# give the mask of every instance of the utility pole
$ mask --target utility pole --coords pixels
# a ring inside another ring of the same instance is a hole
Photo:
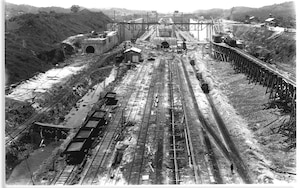
[[[115,17],[115,9],[114,12],[114,22],[116,22]]]
[[[197,30],[198,42],[200,40],[199,33],[199,20],[197,20],[198,22],[197,26]],[[202,23],[201,25],[201,31],[202,29]]]
[[[147,13],[147,18],[146,16],[147,24],[147,30],[149,30],[149,22],[148,11]]]
[[[181,27],[183,31],[183,13],[182,11],[181,20]]]

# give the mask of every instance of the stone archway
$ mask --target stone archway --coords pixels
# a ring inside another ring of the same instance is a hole
[[[95,48],[92,46],[88,46],[86,49],[86,53],[95,53]]]

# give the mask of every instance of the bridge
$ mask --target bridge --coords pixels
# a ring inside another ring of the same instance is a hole
[[[266,88],[266,94],[269,94],[270,103],[275,102],[279,103],[283,106],[284,110],[288,111],[291,116],[290,123],[295,122],[296,112],[296,78],[294,77],[285,75],[275,68],[237,48],[233,48],[225,44],[221,43],[217,43],[211,42],[212,46],[212,54],[214,58],[220,61],[224,61],[229,62],[233,65],[234,70],[238,73],[243,73],[247,75],[247,79],[252,83],[259,84]]]
[[[207,43],[211,43],[211,51],[214,58],[221,61],[231,62],[235,71],[237,72],[246,74],[249,81],[256,84],[260,84],[266,88],[266,94],[269,94],[270,102],[279,102],[284,105],[284,108],[291,113],[292,120],[293,122],[296,115],[296,78],[284,74],[275,68],[237,48],[231,47],[223,43],[216,43],[212,41],[212,35],[217,32],[215,21],[201,21],[183,22],[183,18],[177,19],[173,15],[173,20],[165,21],[156,17],[149,22],[143,22],[140,18],[138,22],[118,22],[118,26],[123,29],[118,29],[125,40],[125,34],[122,34],[122,31],[126,30],[133,32],[142,28],[142,34],[149,33],[141,38],[147,38],[157,30],[158,26],[165,26],[169,27],[171,24],[176,32],[176,36],[182,38],[187,38],[182,30],[187,30],[190,32],[195,31],[199,32],[201,30],[205,29]]]

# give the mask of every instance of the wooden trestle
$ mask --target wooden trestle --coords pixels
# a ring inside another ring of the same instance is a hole
[[[262,86],[266,87],[266,94],[269,93],[269,98],[271,101],[275,101],[279,102],[284,105],[285,109],[289,111],[291,116],[290,122],[291,121],[295,122],[296,112],[296,84],[294,80],[288,78],[281,74],[272,67],[266,65],[266,63],[256,58],[237,48],[233,48],[222,43],[216,43],[212,42],[212,54],[215,59],[222,61],[230,62],[236,72],[246,74],[249,81],[249,83],[261,84]]]

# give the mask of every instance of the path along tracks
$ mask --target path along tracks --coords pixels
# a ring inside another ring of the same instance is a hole
[[[189,166],[193,175],[193,182],[197,184],[202,183],[223,183],[222,179],[219,172],[218,163],[216,162],[215,155],[213,150],[209,139],[205,131],[201,128],[200,132],[196,127],[199,125],[195,121],[196,118],[192,116],[193,109],[187,108],[188,102],[186,101],[189,96],[184,85],[184,82],[187,78],[180,73],[180,65],[178,60],[175,59],[169,62],[170,76],[174,75],[172,80],[174,80],[177,87],[177,96],[180,100],[179,104],[181,104],[180,110],[183,114],[182,118],[185,120],[180,123],[182,124],[176,124],[176,126],[181,126],[183,129],[183,133],[182,135],[185,140],[186,147],[185,147],[188,157]],[[188,176],[188,174],[185,175],[182,171],[180,176]],[[198,151],[204,151],[200,155]],[[179,184],[181,178],[179,178],[178,182]],[[179,151],[175,153],[174,155]]]
[[[106,161],[111,161],[111,155],[115,149],[117,133],[123,127],[122,120],[124,109],[126,109],[127,117],[127,121],[134,121],[138,112],[143,108],[143,113],[139,127],[137,142],[131,163],[129,163],[125,179],[128,184],[178,184],[188,182],[209,184],[210,183],[224,183],[224,178],[219,166],[220,162],[215,153],[220,151],[229,163],[234,165],[236,170],[241,178],[245,183],[253,183],[245,166],[232,141],[224,123],[223,122],[209,95],[206,96],[212,106],[212,110],[220,131],[216,131],[205,118],[199,107],[195,93],[184,61],[176,56],[172,56],[177,58],[164,60],[160,60],[159,66],[154,66],[149,88],[147,95],[140,93],[148,87],[128,92],[124,98],[120,100],[122,107],[118,109],[112,121],[109,125],[107,131],[100,141],[92,155],[87,161],[87,167],[83,170],[79,184],[87,185],[96,184],[101,184],[100,179],[104,177],[108,183],[110,174],[113,170]],[[169,123],[167,123],[169,134],[169,147],[165,147],[164,129],[165,117],[160,113],[164,111],[165,106],[161,101],[169,101],[169,110],[170,114]],[[126,108],[130,99],[134,99],[136,104],[140,95],[146,97],[145,106],[139,110],[132,110],[137,107]],[[141,83],[148,72],[142,67],[135,80],[135,86]],[[167,160],[171,168],[169,176],[166,178],[164,170],[163,160]],[[150,140],[158,140],[155,145],[156,149],[153,156],[149,150]],[[167,89],[168,97],[161,96]],[[70,172],[69,176],[72,177],[72,171],[66,169],[66,172]],[[62,173],[62,178],[69,175]],[[166,159],[166,152],[170,153]],[[168,72],[168,77],[163,76]],[[146,180],[145,175],[149,177]],[[218,150],[213,146],[217,146]]]
[[[186,79],[188,88],[192,98],[194,102],[193,101],[194,109],[196,110],[199,121],[200,120],[202,128],[212,137],[215,144],[219,149],[227,160],[232,163],[235,167],[235,168],[239,175],[245,183],[253,183],[253,182],[250,176],[247,168],[239,154],[239,153],[235,145],[231,139],[230,135],[227,129],[212,100],[208,93],[206,96],[209,102],[209,104],[212,109],[214,118],[217,123],[218,128],[220,131],[219,135],[218,132],[212,128],[209,123],[205,118],[198,105],[195,93],[194,93],[190,78],[189,79],[188,72],[186,66],[189,66],[187,61],[185,63],[183,59],[180,59],[183,69],[184,74]],[[196,72],[195,68],[194,70],[193,68],[194,77],[196,73]],[[222,141],[224,139],[225,143]]]
[[[129,87],[129,92],[127,92],[125,96],[119,100],[120,107],[118,109],[109,124],[104,135],[100,138],[98,138],[98,142],[96,147],[91,152],[91,156],[88,157],[86,165],[82,171],[78,171],[81,173],[80,178],[78,183],[83,185],[87,184],[89,185],[94,184],[98,182],[98,175],[104,171],[106,166],[105,167],[105,162],[109,155],[111,155],[116,143],[116,138],[118,137],[119,131],[123,126],[123,114],[124,110],[128,103],[130,97],[135,90],[129,86],[124,85],[114,89],[117,90],[121,87]],[[51,184],[61,184],[65,185],[74,183],[74,179],[71,179],[75,177],[74,171],[76,175],[76,171],[67,170],[71,168],[68,164],[62,171],[57,178],[58,179]],[[137,81],[141,81],[143,77],[147,72],[148,69],[141,68],[139,72],[136,74],[135,81],[132,85],[138,84]],[[79,165],[74,166],[74,169],[79,167]]]
[[[103,174],[107,167],[106,161],[109,156],[113,153],[116,142],[115,138],[117,138],[119,129],[122,129],[123,114],[125,109],[128,104],[130,97],[135,90],[133,89],[128,91],[124,98],[122,98],[120,102],[122,107],[118,109],[118,110],[115,115],[114,120],[108,126],[107,132],[106,133],[99,145],[97,146],[95,154],[92,158],[89,166],[88,166],[86,171],[80,181],[79,184],[85,185],[89,185],[98,183],[99,180],[98,175]],[[138,85],[137,81],[143,80],[144,75],[147,73],[146,69],[141,68],[137,75],[137,76],[135,80],[135,85]],[[134,93],[137,95],[138,93],[139,92]]]
[[[20,125],[14,130],[10,132],[6,132],[6,134],[10,137],[5,140],[5,145],[7,146],[14,142],[13,141],[18,139],[25,132],[32,126],[30,126],[34,121],[38,121],[39,119],[43,114],[43,113],[48,111],[54,107],[54,106],[62,101],[64,101],[72,92],[72,86],[68,85],[70,86],[65,87],[61,90],[59,92],[47,105],[38,111],[33,113],[27,120]],[[114,55],[119,52],[117,52],[113,51],[102,55],[102,58],[101,63],[105,62],[108,58]],[[86,80],[86,77],[88,77],[94,72],[92,72],[87,75],[83,77],[77,77],[73,80],[71,81],[74,83],[78,83],[84,80]],[[96,65],[99,66],[99,65],[100,64]]]

